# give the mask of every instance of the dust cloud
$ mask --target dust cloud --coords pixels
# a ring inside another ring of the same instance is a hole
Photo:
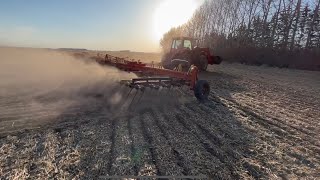
[[[125,77],[129,77],[131,76],[110,68],[101,67],[89,60],[83,59],[77,59],[65,53],[55,51],[45,50],[13,49],[7,48],[9,49],[0,49],[0,85],[2,93],[15,93],[23,91],[34,90],[34,88],[46,91],[58,88],[68,90],[80,87],[89,83],[94,83],[103,80],[109,83]],[[15,88],[16,91],[11,91],[11,88]]]
[[[115,69],[103,67],[88,59],[78,59],[69,54],[57,51],[49,50],[28,49],[18,48],[0,48],[0,131],[9,127],[12,129],[37,125],[57,117],[71,108],[85,104],[94,103],[95,99],[106,96],[111,96],[107,100],[110,104],[119,102],[121,98],[121,94],[112,95],[112,94],[120,79],[129,79],[135,76],[131,74],[122,72]]]
[[[134,113],[153,106],[159,107],[170,106],[175,106],[184,102],[186,94],[180,93],[180,90],[170,89],[164,89],[156,90],[148,89],[143,92],[123,86],[118,83],[121,79],[130,79],[136,77],[133,73],[124,72],[111,67],[99,65],[89,58],[77,58],[70,53],[52,50],[27,49],[21,48],[0,48],[0,135],[18,131],[22,129],[32,129],[53,123],[69,121],[79,122],[84,119],[93,120],[101,117],[105,118],[107,117],[112,118],[133,112]]]

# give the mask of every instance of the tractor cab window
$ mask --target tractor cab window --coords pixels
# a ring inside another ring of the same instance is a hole
[[[174,40],[172,45],[172,49],[177,49],[182,48],[182,40]]]
[[[192,49],[191,45],[192,47],[192,44],[190,40],[184,40],[184,46],[182,47],[187,48],[191,50]]]

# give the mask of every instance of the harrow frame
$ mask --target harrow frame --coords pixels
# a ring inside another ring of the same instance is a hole
[[[119,82],[125,85],[133,89],[133,88],[144,91],[148,87],[154,89],[159,89],[160,87],[164,87],[169,88],[174,87],[189,86],[191,91],[192,89],[195,95],[198,100],[202,101],[207,100],[208,96],[210,92],[210,87],[207,81],[202,80],[198,80],[198,74],[199,70],[196,66],[192,65],[187,72],[178,71],[177,69],[173,70],[165,69],[160,65],[156,65],[152,62],[151,64],[143,63],[138,60],[122,58],[107,54],[103,57],[99,56],[94,57],[97,63],[101,65],[105,65],[112,66],[122,71],[131,72],[142,78],[136,78],[129,80],[123,80]]]

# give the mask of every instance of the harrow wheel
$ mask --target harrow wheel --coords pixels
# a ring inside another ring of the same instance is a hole
[[[208,97],[210,93],[210,86],[208,82],[204,80],[198,80],[195,85],[194,89],[194,93],[197,99],[202,102],[209,99],[208,98]]]

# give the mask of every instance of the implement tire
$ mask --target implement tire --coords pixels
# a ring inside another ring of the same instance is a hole
[[[196,98],[201,102],[208,100],[208,97],[210,93],[210,86],[208,82],[204,80],[198,80],[195,85],[194,92]]]

